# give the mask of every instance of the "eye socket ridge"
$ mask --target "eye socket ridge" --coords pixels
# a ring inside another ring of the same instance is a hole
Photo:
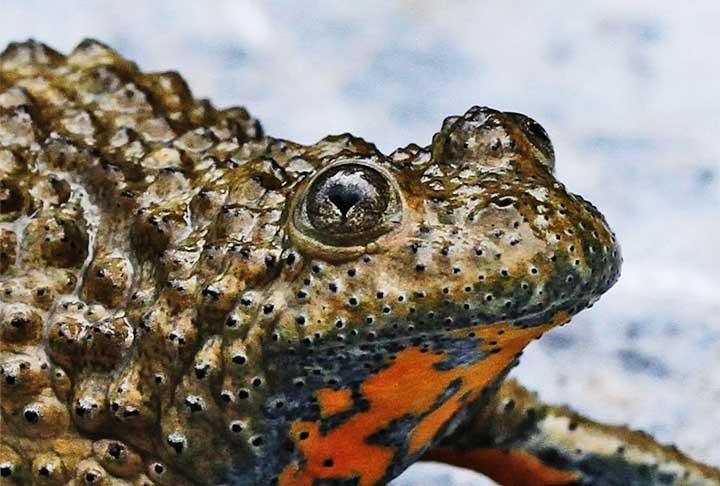
[[[529,116],[513,112],[507,112],[504,114],[520,126],[530,141],[540,152],[546,160],[552,170],[554,167],[555,159],[554,148],[547,132],[540,124]]]
[[[364,161],[348,160],[330,165],[316,174],[305,187],[293,217],[296,228],[308,236],[326,245],[343,247],[365,245],[392,229],[401,220],[401,208],[399,192],[394,179],[385,169]]]

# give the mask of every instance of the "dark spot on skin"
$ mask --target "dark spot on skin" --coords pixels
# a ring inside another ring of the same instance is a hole
[[[177,454],[181,454],[185,446],[184,441],[179,438],[173,437],[172,436],[167,438],[167,442],[170,447],[174,449]]]
[[[112,442],[108,447],[108,454],[113,457],[117,459],[118,459],[124,450],[124,447],[120,444],[116,442]]]
[[[25,410],[24,414],[23,414],[26,421],[31,424],[35,424],[38,423],[40,417],[37,411],[33,410]]]
[[[203,379],[207,376],[207,371],[209,367],[208,365],[204,366],[199,366],[195,368],[195,374],[197,378],[202,380]]]
[[[202,404],[199,398],[194,396],[187,396],[184,402],[190,411],[194,413],[197,412],[202,412],[203,408]]]

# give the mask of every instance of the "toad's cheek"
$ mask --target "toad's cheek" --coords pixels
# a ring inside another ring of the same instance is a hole
[[[465,405],[479,398],[483,390],[502,374],[526,345],[551,327],[568,321],[568,315],[561,315],[548,324],[527,329],[520,329],[500,324],[472,330],[454,331],[448,334],[452,337],[466,337],[470,334],[478,339],[477,360],[451,368],[445,365],[452,350],[436,351],[430,348],[410,347],[396,354],[386,367],[371,376],[354,390],[321,389],[316,394],[321,415],[320,421],[296,421],[291,425],[290,436],[299,454],[298,459],[283,469],[279,482],[281,486],[310,485],[317,479],[355,479],[359,485],[372,485],[389,479],[399,465],[406,465],[418,458],[438,435],[444,432],[443,427]]]

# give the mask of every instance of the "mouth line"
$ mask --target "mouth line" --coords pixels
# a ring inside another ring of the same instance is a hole
[[[327,340],[340,335],[346,336],[348,333],[339,332],[327,335],[322,341],[314,341],[290,348],[291,353],[298,355],[309,355],[330,352],[340,352],[356,349],[367,352],[378,347],[389,347],[401,350],[411,346],[422,346],[424,342],[430,342],[452,336],[458,338],[464,337],[488,340],[492,328],[516,330],[520,331],[538,328],[560,320],[564,324],[573,316],[590,305],[588,299],[569,298],[562,301],[550,303],[535,311],[523,313],[519,316],[498,316],[474,323],[465,316],[456,317],[450,325],[444,323],[440,326],[441,319],[421,322],[413,319],[396,319],[403,322],[402,326],[398,323],[381,325],[365,334],[344,337],[341,342],[328,342]],[[287,348],[279,349],[275,352],[287,353]],[[504,330],[500,335],[505,334]]]

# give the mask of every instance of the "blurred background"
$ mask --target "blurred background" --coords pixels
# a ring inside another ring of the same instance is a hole
[[[267,2],[221,1],[5,1],[0,4],[0,44],[32,37],[66,53],[86,36],[103,40],[146,70],[179,70],[197,95],[211,98],[217,106],[243,105],[259,118],[270,135],[310,144],[329,133],[351,132],[377,144],[385,153],[410,142],[426,145],[446,115],[459,114],[476,103],[526,113],[544,125],[555,144],[558,176],[568,187],[596,204],[605,214],[623,246],[625,265],[621,281],[593,308],[531,346],[514,374],[548,401],[569,405],[600,420],[628,424],[652,433],[662,442],[673,442],[696,458],[720,466],[720,128],[720,28],[720,2],[709,0],[681,4],[665,1],[463,1]],[[416,465],[393,483],[398,486],[429,484],[481,485],[476,475],[441,465]]]

